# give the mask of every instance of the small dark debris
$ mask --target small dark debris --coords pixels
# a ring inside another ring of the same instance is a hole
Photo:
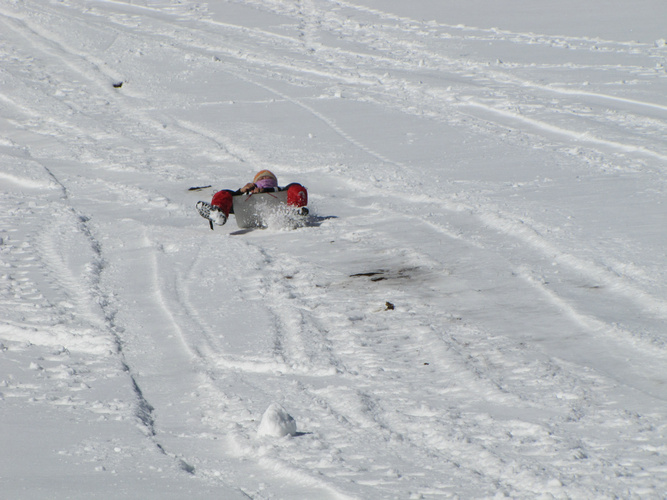
[[[350,277],[371,277],[384,274],[384,271],[375,271],[373,272],[359,273],[350,275]]]
[[[116,81],[118,82],[113,82],[113,88],[121,88],[123,86],[123,82],[121,81]]]
[[[405,279],[410,279],[413,268],[407,268],[403,269],[399,269],[398,271],[394,271],[383,269],[353,274],[349,277],[369,277],[371,282],[376,282],[388,280]]]
[[[384,310],[394,310],[395,308],[394,304],[390,302],[387,301],[385,304],[386,309]]]
[[[427,362],[424,362],[423,364],[424,366],[428,366],[431,364]]]

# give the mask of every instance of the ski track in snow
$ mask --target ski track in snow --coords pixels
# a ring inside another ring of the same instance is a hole
[[[23,459],[5,463],[4,488],[20,495],[31,462],[44,471],[31,491],[67,496],[57,477],[79,482],[81,499],[115,489],[119,496],[225,498],[424,498],[451,497],[660,498],[666,487],[665,367],[667,363],[664,212],[667,113],[664,45],[584,37],[544,35],[429,21],[395,14],[378,2],[254,0],[213,4],[70,1],[45,5],[0,5],[0,130],[0,209],[0,367],[0,406],[12,429],[43,425],[41,413],[63,424],[62,433],[31,441]],[[186,193],[189,185],[237,186],[261,166],[309,186],[314,216],[304,228],[243,232],[229,224],[211,233],[192,208],[214,190]],[[275,401],[297,420],[297,436],[276,439],[256,436],[261,415]],[[6,437],[6,449],[19,450],[19,438]]]

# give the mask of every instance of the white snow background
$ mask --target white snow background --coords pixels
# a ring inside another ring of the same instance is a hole
[[[72,498],[376,499],[397,498],[666,498],[667,480],[667,2],[660,0],[617,1],[271,0],[224,1],[2,0],[0,6],[0,495],[3,499]],[[311,216],[304,227],[240,231],[233,220],[212,232],[193,206],[222,188],[238,188],[264,167],[276,172],[282,185],[298,180],[309,188]]]

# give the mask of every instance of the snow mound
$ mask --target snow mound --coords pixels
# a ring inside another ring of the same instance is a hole
[[[265,412],[258,428],[258,436],[282,437],[288,435],[296,435],[296,422],[292,416],[288,414],[286,410],[280,405],[275,403],[270,405],[268,409]]]

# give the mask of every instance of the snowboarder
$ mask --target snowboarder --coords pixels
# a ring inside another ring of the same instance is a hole
[[[308,213],[306,207],[308,199],[306,188],[297,183],[292,183],[284,187],[279,187],[277,178],[270,170],[261,170],[254,177],[252,182],[248,183],[239,189],[235,191],[225,189],[215,193],[210,203],[199,201],[196,206],[201,216],[209,220],[212,228],[212,223],[221,226],[225,224],[230,214],[233,213],[233,196],[238,196],[244,194],[266,193],[270,192],[287,191],[287,205],[292,207],[299,208],[304,215]]]

